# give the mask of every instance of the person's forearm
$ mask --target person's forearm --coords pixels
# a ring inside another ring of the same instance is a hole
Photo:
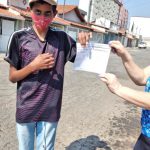
[[[127,87],[122,86],[122,87],[119,88],[115,93],[115,94],[131,103],[132,103],[138,106],[146,109],[150,109],[150,93],[146,92],[137,91]]]
[[[22,80],[35,71],[32,65],[28,64],[30,65],[28,65],[25,67],[19,70],[16,70],[12,72],[14,73],[10,73],[9,80],[14,83],[18,82],[18,81]]]
[[[134,83],[138,85],[145,85],[146,82],[145,77],[144,70],[142,69],[137,65],[136,64],[133,59],[131,55],[127,52],[126,52],[124,56],[121,57],[126,70],[128,74]]]

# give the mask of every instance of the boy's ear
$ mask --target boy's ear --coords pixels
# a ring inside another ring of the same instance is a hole
[[[57,15],[58,11],[56,10],[54,13],[54,17]]]
[[[28,7],[26,9],[28,12],[32,10],[30,9],[32,8]]]

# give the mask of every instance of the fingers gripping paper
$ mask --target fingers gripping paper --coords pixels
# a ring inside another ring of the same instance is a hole
[[[105,44],[93,43],[89,43],[84,49],[78,42],[77,47],[77,53],[76,58],[74,64],[74,69],[77,70],[92,72],[94,73],[101,74],[105,73],[106,71],[107,66],[110,54],[111,49],[110,49],[109,45]]]

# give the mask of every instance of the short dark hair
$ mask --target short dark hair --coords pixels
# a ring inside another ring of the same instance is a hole
[[[39,0],[35,2],[31,2],[29,5],[31,9],[33,8],[35,4],[43,4],[41,5],[45,4],[49,4],[50,6],[50,4],[42,0]],[[52,5],[52,8],[53,12],[57,12],[56,11],[57,6],[56,5]]]

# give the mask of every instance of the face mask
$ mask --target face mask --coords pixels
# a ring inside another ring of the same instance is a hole
[[[49,18],[44,16],[39,16],[33,13],[32,12],[31,16],[34,23],[37,29],[42,30],[40,31],[46,30],[51,22],[52,22],[53,18]]]

